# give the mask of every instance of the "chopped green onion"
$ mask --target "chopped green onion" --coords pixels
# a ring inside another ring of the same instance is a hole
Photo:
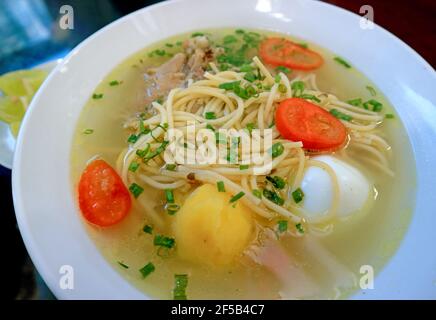
[[[383,106],[383,104],[378,101],[374,99],[371,99],[364,103],[363,102],[363,107],[368,110],[371,110],[369,107],[369,106],[373,106],[372,107],[372,111],[376,112],[380,112],[382,110]]]
[[[253,123],[247,123],[246,128],[248,131],[250,135],[255,127],[255,124]]]
[[[94,93],[92,96],[93,99],[101,99],[103,96],[102,92],[101,94]]]
[[[357,99],[348,100],[347,103],[354,106],[360,106],[362,103],[362,99],[360,98],[355,98]]]
[[[166,199],[168,203],[174,203],[174,197],[173,190],[171,189],[166,189],[164,190]]]
[[[280,75],[278,74],[276,75],[275,75],[274,79],[275,83],[280,83],[281,79]]]
[[[250,82],[254,82],[257,78],[255,74],[251,72],[247,72],[244,76],[244,79]]]
[[[150,144],[148,142],[147,145],[145,148],[141,150],[142,149],[137,149],[136,151],[136,155],[137,155],[142,158],[144,158],[149,152],[150,148]]]
[[[218,87],[221,89],[229,90],[233,90],[235,86],[239,86],[240,85],[240,81],[233,81],[235,82],[231,82],[221,83]]]
[[[225,186],[223,181],[218,181],[217,184],[217,188],[219,192],[225,192]]]
[[[237,34],[243,34],[246,32],[242,29],[236,29],[235,32]]]
[[[256,189],[253,189],[252,192],[252,194],[256,197],[260,199],[262,198],[262,194],[260,190]]]
[[[290,69],[284,66],[278,66],[275,70],[278,72],[282,72],[286,74],[290,73],[291,71]]]
[[[279,221],[278,222],[278,231],[281,233],[283,233],[287,231],[288,227],[288,221],[286,220],[281,220]]]
[[[287,87],[283,84],[281,82],[278,86],[278,90],[279,92],[284,94],[285,93],[287,92]]]
[[[139,168],[140,164],[136,162],[132,161],[129,166],[128,169],[128,170],[132,172],[137,172],[135,171]]]
[[[161,235],[156,235],[154,238],[153,244],[156,246],[162,247],[170,249],[174,247],[175,245],[175,239]]]
[[[165,46],[170,48],[173,47],[174,47],[174,45],[170,43],[166,43]]]
[[[208,124],[207,123],[206,128],[211,130],[214,131],[215,131],[215,129],[212,125]]]
[[[115,86],[120,84],[121,83],[117,80],[114,80],[110,82],[109,83],[110,86]]]
[[[168,204],[166,207],[167,213],[170,215],[174,215],[180,208],[181,207],[177,204]]]
[[[238,40],[235,36],[231,35],[226,35],[223,39],[223,43],[225,44],[229,44],[237,42]]]
[[[83,134],[88,134],[86,135],[91,134],[95,131],[92,129],[85,129],[83,132]]]
[[[376,91],[373,87],[368,85],[367,87],[366,85],[366,88],[370,93],[372,96],[376,96],[377,95]]]
[[[164,50],[157,49],[153,52],[157,55],[160,56],[164,56],[166,53],[166,51]]]
[[[230,203],[233,203],[237,201],[245,195],[246,194],[242,191],[232,197],[230,200]]]
[[[304,231],[303,227],[301,223],[298,223],[295,225],[298,232],[300,233],[304,233]]]
[[[349,115],[343,113],[338,110],[333,108],[329,112],[335,117],[342,120],[347,121],[351,121],[353,118]]]
[[[270,177],[272,176],[266,176],[266,180],[270,182],[275,188],[279,189],[283,189],[285,187],[286,183],[283,178],[282,178],[278,176]]]
[[[391,119],[395,118],[394,114],[388,113],[390,114],[385,114],[385,118],[387,119]]]
[[[308,44],[306,43],[297,43],[297,45],[305,49],[309,48],[308,47]]]
[[[129,267],[129,266],[120,261],[117,261],[118,264],[122,267],[126,269],[130,268]]]
[[[187,300],[186,290],[188,283],[188,275],[186,274],[176,274],[175,277],[175,286],[173,290],[173,296],[174,300]]]
[[[132,134],[128,137],[127,141],[130,143],[135,143],[138,139],[140,137],[136,136],[138,135]]]
[[[135,183],[132,183],[129,188],[129,190],[133,195],[136,198],[140,197],[138,196],[145,190],[142,187]]]
[[[153,231],[153,227],[149,225],[145,225],[143,228],[143,232],[145,233],[152,234]]]
[[[300,81],[296,81],[291,84],[291,88],[293,93],[293,97],[298,97],[302,95],[305,88],[305,86],[304,82]]]
[[[155,267],[153,263],[150,262],[147,264],[142,268],[139,271],[141,274],[143,278],[145,278],[154,271],[155,271]]]
[[[337,56],[333,58],[335,59],[334,60],[340,64],[347,68],[351,68],[351,65],[346,61],[342,58]]]
[[[240,72],[251,72],[253,71],[253,67],[251,65],[247,64],[245,65],[243,65],[239,68]]]
[[[196,33],[192,33],[191,37],[204,36],[204,33],[200,32],[194,32]]]
[[[281,206],[282,205],[284,204],[284,199],[283,199],[275,192],[267,189],[263,189],[263,196],[267,199],[276,204]]]
[[[312,100],[319,103],[322,101],[315,96],[310,94],[302,94],[300,97],[300,98],[310,100]]]
[[[239,168],[241,170],[247,170],[249,167],[249,165],[240,165]]]
[[[302,201],[304,197],[304,194],[301,188],[298,188],[292,192],[292,196],[294,201],[296,202],[294,203],[298,203]]]
[[[169,141],[163,141],[161,145],[154,151],[152,152],[144,158],[144,161],[147,161],[157,156],[161,153],[164,152],[166,147],[169,143]]]
[[[214,112],[206,112],[205,114],[205,118],[209,120],[216,119],[216,116]]]
[[[177,41],[176,44],[176,46],[180,46],[184,43],[181,41]]]
[[[168,164],[165,166],[165,170],[171,171],[175,171],[177,167],[177,165],[175,164]]]
[[[281,155],[284,151],[284,147],[282,143],[278,142],[274,144],[273,145],[271,149],[271,154],[272,158],[275,158]]]

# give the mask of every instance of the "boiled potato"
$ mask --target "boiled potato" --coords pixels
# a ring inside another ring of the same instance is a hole
[[[176,238],[178,254],[184,259],[203,264],[222,266],[230,263],[239,255],[240,255],[249,243],[253,236],[254,228],[251,212],[239,200],[235,205],[230,203],[231,194],[224,192],[218,192],[217,187],[210,184],[206,184],[197,188],[186,200],[181,209],[177,212],[174,227],[174,231]]]

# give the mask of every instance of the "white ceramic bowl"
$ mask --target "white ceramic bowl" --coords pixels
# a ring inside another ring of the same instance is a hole
[[[127,282],[106,263],[84,229],[75,205],[69,170],[71,142],[77,119],[87,99],[104,76],[128,56],[151,43],[172,35],[199,29],[233,26],[270,29],[299,36],[331,50],[344,57],[369,77],[392,102],[405,126],[412,146],[417,167],[417,187],[416,208],[412,221],[400,248],[376,279],[376,289],[355,293],[354,298],[436,298],[436,234],[435,193],[436,177],[436,80],[435,71],[413,50],[394,36],[378,26],[371,30],[362,30],[359,24],[360,16],[318,1],[258,0],[233,1],[177,0],[162,3],[140,10],[109,25],[86,40],[72,51],[47,79],[30,106],[19,135],[13,167],[13,195],[20,230],[33,261],[52,291],[59,298],[112,298],[147,298]],[[74,269],[74,290],[64,290],[59,286],[61,265],[71,265]]]

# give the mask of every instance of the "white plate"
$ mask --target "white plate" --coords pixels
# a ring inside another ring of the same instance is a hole
[[[436,78],[434,70],[413,50],[394,36],[378,26],[371,30],[362,30],[359,23],[360,16],[318,1],[256,0],[234,1],[177,0],[162,3],[140,10],[109,25],[89,38],[72,51],[48,78],[34,99],[25,117],[18,140],[13,169],[13,193],[18,223],[28,250],[40,273],[58,298],[118,298],[147,298],[116,273],[102,257],[84,229],[75,204],[69,170],[70,153],[73,133],[82,107],[99,82],[119,63],[148,44],[172,35],[199,29],[233,26],[270,29],[293,34],[323,46],[344,57],[361,70],[382,90],[395,107],[406,128],[416,161],[418,186],[415,212],[408,231],[398,251],[376,279],[376,289],[357,293],[354,298],[436,298],[436,256],[434,248],[436,241],[436,215],[433,207],[436,202],[436,147]],[[60,269],[64,264],[74,267],[74,290],[64,290],[58,285],[61,278]]]
[[[9,169],[13,168],[12,167],[14,150],[15,150],[16,140],[9,128],[9,125],[1,121],[0,122],[0,165],[1,165]],[[56,60],[50,61],[37,66],[34,68],[49,72],[53,70],[57,64],[63,60],[61,58]]]

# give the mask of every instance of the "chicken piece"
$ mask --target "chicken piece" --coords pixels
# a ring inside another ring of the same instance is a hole
[[[147,86],[147,99],[149,103],[161,97],[166,96],[171,89],[179,87],[183,85],[185,77],[183,70],[186,60],[186,55],[183,53],[178,53],[168,61],[156,68],[149,68],[144,76]]]

